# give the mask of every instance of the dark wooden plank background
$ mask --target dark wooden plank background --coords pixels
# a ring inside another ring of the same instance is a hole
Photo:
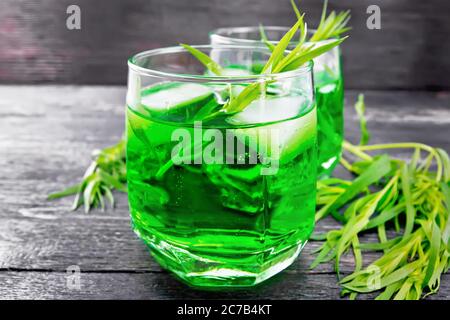
[[[291,25],[295,20],[288,0],[198,0],[192,1],[171,0],[1,0],[0,5],[0,84],[44,82],[82,84],[126,84],[126,60],[131,54],[142,50],[175,44],[179,42],[196,43],[207,43],[207,32],[216,27],[254,25],[261,23],[268,25]],[[450,88],[450,22],[450,0],[330,0],[330,7],[337,9],[351,9],[353,15],[351,38],[344,46],[345,75],[347,88],[368,89],[407,89],[441,90]],[[69,4],[78,4],[82,11],[82,29],[78,31],[66,30],[66,9]],[[366,25],[366,9],[372,3],[381,7],[382,30],[367,30]],[[317,21],[321,10],[322,0],[302,0],[302,6],[308,13],[308,21]]]
[[[216,298],[269,299],[338,299],[339,289],[332,264],[324,264],[313,270],[307,269],[313,258],[312,251],[320,244],[312,241],[306,246],[300,258],[286,271],[256,288],[231,292],[207,292],[189,289],[160,268],[150,256],[145,246],[131,231],[126,195],[118,194],[118,208],[104,212],[96,210],[86,215],[81,211],[69,212],[71,198],[47,202],[46,195],[77,182],[90,162],[89,154],[94,149],[114,144],[121,136],[123,130],[125,87],[117,86],[0,86],[0,298],[45,299],[59,298],[102,299],[114,298],[129,299],[173,299],[180,298],[211,299]],[[450,93],[371,91],[366,94],[369,125],[375,143],[401,141],[416,141],[439,146],[450,152]],[[346,101],[346,135],[349,140],[356,141],[358,134],[357,119],[350,106],[355,102],[357,91],[348,91]],[[71,290],[66,284],[67,279],[66,268],[77,264],[81,269],[81,290]],[[430,299],[450,299],[450,274],[442,277],[440,293]],[[345,256],[340,267],[344,274],[350,273],[354,265],[351,256]],[[319,233],[337,226],[330,218],[316,226]],[[377,257],[372,254],[367,256],[369,261]],[[401,157],[406,157],[407,153],[395,153]]]

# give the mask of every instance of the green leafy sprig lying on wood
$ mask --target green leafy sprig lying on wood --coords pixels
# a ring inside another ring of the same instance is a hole
[[[111,207],[114,207],[114,198],[111,190],[115,189],[123,192],[127,192],[126,181],[126,175],[125,150],[126,142],[123,138],[120,142],[115,145],[93,153],[94,159],[86,171],[80,183],[72,186],[60,192],[49,195],[47,199],[56,199],[72,195],[76,195],[71,210],[76,210],[83,204],[86,213],[93,207],[100,207],[103,211],[105,208],[105,196],[109,201]]]
[[[351,163],[343,157],[341,164],[358,176],[352,181],[333,178],[319,181],[317,200],[319,209],[316,214],[316,221],[330,215],[342,223],[342,227],[313,237],[325,241],[317,251],[317,256],[311,267],[315,267],[321,263],[333,261],[344,293],[354,298],[361,293],[380,292],[377,299],[418,299],[428,294],[435,293],[439,287],[441,274],[448,270],[450,253],[450,221],[449,217],[450,203],[449,183],[450,179],[450,162],[448,154],[444,150],[417,143],[401,143],[370,145],[354,145],[345,141],[343,146],[346,154],[357,159]],[[340,279],[340,261],[342,256],[349,251],[353,252],[355,264],[354,273]],[[410,149],[413,154],[409,162],[391,157],[387,154],[371,156],[371,151],[386,152],[392,149]],[[361,142],[367,142],[368,134],[363,114],[365,101],[360,96],[356,109],[361,118],[362,137]],[[381,252],[380,258],[364,267],[363,251],[372,250]],[[361,243],[361,236],[370,230],[378,233],[378,242]],[[388,238],[387,233],[391,229],[394,235]]]

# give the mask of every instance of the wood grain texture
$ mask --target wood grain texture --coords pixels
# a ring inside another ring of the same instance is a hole
[[[309,298],[330,299],[338,298],[339,292],[332,265],[325,264],[312,271],[307,268],[313,260],[312,252],[319,243],[309,242],[298,260],[285,272],[258,288],[237,293],[206,293],[189,289],[160,268],[152,259],[144,245],[132,232],[129,223],[126,195],[118,194],[118,208],[106,212],[94,211],[88,214],[68,212],[71,200],[67,198],[55,201],[46,201],[46,195],[78,181],[89,163],[91,150],[115,143],[120,137],[123,129],[125,87],[88,86],[0,86],[0,298],[72,298],[95,299],[118,298],[154,299],[177,298],[254,298],[305,299]],[[419,141],[450,150],[450,93],[404,92],[366,92],[369,126],[374,142]],[[357,92],[349,91],[346,97],[346,133],[349,140],[356,141],[358,135],[357,120],[351,106],[355,102]],[[81,267],[83,285],[80,291],[67,290],[65,269],[73,264]],[[443,276],[441,292],[433,298],[449,298],[449,276]],[[341,268],[344,273],[352,272],[353,261],[351,256],[344,256]],[[330,218],[317,225],[318,232],[332,229],[337,225]],[[395,153],[402,158],[408,154]],[[368,259],[374,259],[377,255],[369,255]]]
[[[339,290],[336,284],[335,276],[327,274],[312,277],[286,272],[253,289],[228,292],[208,292],[190,289],[167,273],[82,273],[80,278],[81,284],[80,290],[70,290],[67,286],[67,274],[56,272],[1,272],[0,277],[0,282],[4,284],[0,290],[2,298],[9,299],[23,298],[28,299],[150,299],[266,299],[314,299],[319,295],[323,299],[332,299],[338,296]]]
[[[0,5],[0,83],[39,83],[43,82],[85,84],[124,84],[126,80],[126,60],[131,54],[144,50],[164,46],[174,45],[180,42],[195,44],[208,42],[208,31],[218,27],[254,25],[292,25],[295,19],[288,0],[233,0],[229,1],[209,0],[184,1],[176,0],[40,0],[1,0]],[[441,90],[450,88],[450,58],[450,25],[447,20],[450,13],[450,2],[445,0],[422,1],[418,0],[330,0],[331,9],[352,9],[352,26],[351,37],[343,46],[346,83],[347,88],[368,89],[426,89]],[[69,31],[66,27],[66,8],[71,4],[80,5],[82,12],[82,30]],[[373,3],[381,7],[381,30],[370,30],[366,27],[367,7]],[[322,1],[312,0],[303,0],[301,4],[307,14],[307,20],[313,27],[320,16]]]
[[[270,299],[291,300],[314,299],[329,300],[338,299],[340,292],[335,275],[323,274],[306,275],[285,270],[285,271],[264,283],[252,289],[244,289],[227,292],[202,291],[188,287],[167,273],[81,273],[80,282],[80,289],[69,289],[67,285],[67,274],[59,272],[0,272],[0,281],[3,285],[0,289],[2,299],[125,299],[148,300],[195,299],[200,300],[223,299],[250,299],[255,300]],[[428,297],[427,299],[450,299],[450,275],[446,274],[441,278],[441,287],[439,293]],[[373,294],[368,296],[360,296],[361,299],[373,298]]]

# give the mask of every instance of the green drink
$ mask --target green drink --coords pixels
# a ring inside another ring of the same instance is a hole
[[[227,69],[230,78],[205,76],[205,71],[181,48],[160,49],[143,53],[131,58],[127,104],[127,166],[130,209],[134,230],[150,248],[153,255],[160,264],[188,283],[197,286],[250,286],[265,280],[290,265],[298,255],[312,232],[314,226],[317,143],[316,107],[313,98],[311,66],[304,67],[288,76],[282,74],[261,87],[261,97],[252,101],[242,112],[210,119],[204,110],[218,110],[239,92],[256,82],[267,81],[261,76],[248,75],[254,66],[269,55],[266,50],[251,48],[212,49],[204,45],[201,49],[225,66],[241,66]]]
[[[344,132],[344,117],[343,113],[344,97],[343,82],[342,75],[333,74],[330,70],[314,72],[315,89],[318,117],[318,134],[319,152],[318,156],[319,172],[319,176],[324,177],[331,175],[332,171],[339,161]]]
[[[338,163],[341,153],[341,147],[343,139],[343,129],[344,125],[343,118],[344,97],[343,92],[343,78],[341,69],[340,52],[339,48],[335,48],[314,59],[314,78],[316,98],[318,122],[318,173],[319,177],[325,177],[330,176],[333,170]],[[210,33],[210,40],[213,45],[249,45],[261,47],[267,46],[261,41],[260,27],[238,27],[236,28],[222,28],[214,30]],[[290,29],[285,27],[269,26],[265,26],[264,29],[267,36],[270,41],[276,42]],[[295,43],[292,43],[291,48],[295,48]]]

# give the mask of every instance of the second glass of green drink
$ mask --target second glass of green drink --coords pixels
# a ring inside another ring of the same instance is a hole
[[[317,141],[316,112],[312,74],[312,61],[296,70],[272,75],[254,75],[255,71],[268,60],[270,53],[267,49],[242,46],[195,46],[203,53],[209,56],[222,66],[222,76],[213,75],[187,51],[182,47],[158,49],[140,53],[130,58],[127,100],[127,168],[130,211],[134,230],[150,248],[153,255],[160,264],[186,282],[195,286],[252,286],[276,274],[291,264],[298,255],[312,232],[314,227]]]
[[[324,178],[330,176],[333,170],[338,163],[341,153],[341,146],[343,141],[344,119],[343,109],[344,107],[344,95],[343,80],[341,64],[341,55],[339,47],[335,48],[314,59],[314,79],[316,95],[317,112],[318,120],[318,141],[319,145],[318,162],[318,174],[319,178]],[[266,47],[265,43],[261,39],[261,27],[254,26],[252,27],[240,27],[222,28],[214,30],[210,33],[210,42],[214,45],[244,45],[249,46]],[[274,26],[265,26],[263,29],[269,41],[276,43],[289,29],[288,27]],[[297,43],[293,41],[289,48],[294,48]],[[309,34],[312,35],[315,31],[310,29]]]

